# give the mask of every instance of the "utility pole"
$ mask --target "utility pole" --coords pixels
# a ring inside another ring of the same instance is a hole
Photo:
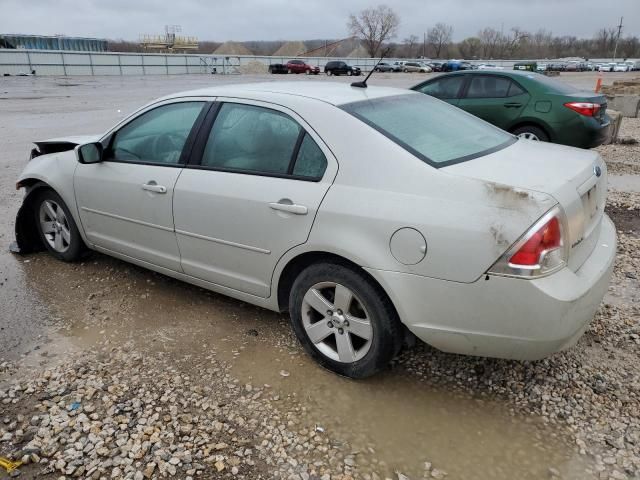
[[[615,44],[612,61],[615,62],[615,58],[617,53],[618,44],[623,26],[623,17],[621,17],[620,22],[618,26],[618,31]]]
[[[424,32],[423,35],[423,59],[426,59],[426,32]]]

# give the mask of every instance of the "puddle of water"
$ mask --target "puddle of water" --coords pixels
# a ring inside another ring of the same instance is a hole
[[[83,265],[62,264],[40,253],[24,266],[27,283],[42,294],[54,309],[71,321],[65,335],[81,348],[106,339],[115,342],[133,339],[150,348],[163,349],[179,354],[215,352],[233,365],[233,372],[243,383],[269,384],[282,399],[282,407],[287,408],[288,399],[293,398],[306,407],[310,421],[320,424],[331,437],[345,441],[358,452],[357,461],[390,476],[396,468],[409,475],[422,475],[423,462],[428,461],[450,473],[449,478],[478,479],[535,479],[547,477],[549,467],[557,468],[568,479],[584,479],[586,463],[564,440],[561,433],[536,418],[515,416],[502,403],[471,398],[457,393],[439,390],[398,368],[364,381],[354,381],[339,377],[318,367],[299,347],[284,316],[190,286],[100,255]],[[290,373],[287,378],[280,375],[282,369]]]
[[[244,383],[272,385],[274,395],[280,395],[283,409],[292,398],[306,407],[309,422],[321,425],[331,437],[348,443],[350,448],[358,451],[357,462],[389,476],[396,469],[410,475],[422,475],[423,462],[428,461],[449,473],[449,479],[547,479],[549,466],[558,469],[566,479],[584,479],[586,463],[565,441],[561,429],[545,425],[537,418],[513,416],[506,405],[437,389],[400,367],[364,381],[352,381],[323,370],[304,354],[290,330],[287,319],[281,315],[235,301],[99,255],[85,265],[63,265],[45,255],[36,255],[25,269],[26,280],[45,297],[54,310],[70,320],[69,340],[83,347],[107,339],[113,342],[135,339],[138,345],[169,351],[176,355],[213,352],[233,365],[233,373]],[[287,378],[280,375],[282,369],[290,373]]]

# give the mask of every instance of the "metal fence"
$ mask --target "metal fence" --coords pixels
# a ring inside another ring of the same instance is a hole
[[[269,65],[276,63],[285,63],[294,57],[239,55],[166,54],[63,51],[11,49],[0,49],[0,75],[16,75],[33,73],[44,76],[87,75],[157,75],[206,74],[261,73],[266,72]],[[377,59],[367,58],[321,57],[303,57],[307,63],[323,67],[328,61],[337,60],[345,61],[351,65],[360,67],[364,71],[369,71],[377,63]],[[491,60],[488,62],[510,69],[517,62],[527,60]],[[384,62],[391,63],[398,60],[411,61],[407,59],[388,58]],[[478,60],[470,63],[485,63]]]

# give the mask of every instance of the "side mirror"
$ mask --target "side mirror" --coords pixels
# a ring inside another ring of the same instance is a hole
[[[76,147],[77,158],[80,163],[85,164],[89,164],[98,163],[103,160],[103,147],[100,142],[91,143],[82,145]]]

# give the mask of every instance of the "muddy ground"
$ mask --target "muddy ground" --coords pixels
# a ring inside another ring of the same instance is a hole
[[[62,264],[42,253],[20,258],[8,253],[15,215],[22,199],[14,187],[33,140],[71,134],[89,134],[103,131],[136,107],[166,93],[220,83],[271,80],[271,76],[250,75],[221,77],[199,76],[119,78],[0,78],[0,455],[26,460],[20,470],[22,478],[163,478],[363,478],[537,479],[542,478],[640,478],[639,274],[640,250],[640,146],[615,145],[598,148],[609,165],[611,191],[607,208],[619,231],[619,253],[612,285],[593,323],[576,347],[540,362],[514,362],[447,355],[421,344],[403,354],[386,373],[365,381],[349,381],[318,368],[302,351],[290,329],[286,317],[194,287],[99,254],[75,264]],[[375,77],[370,83],[408,87],[423,78],[416,75],[384,74]],[[621,135],[640,140],[640,120],[624,119]],[[576,74],[560,78],[586,88],[593,78]]]

